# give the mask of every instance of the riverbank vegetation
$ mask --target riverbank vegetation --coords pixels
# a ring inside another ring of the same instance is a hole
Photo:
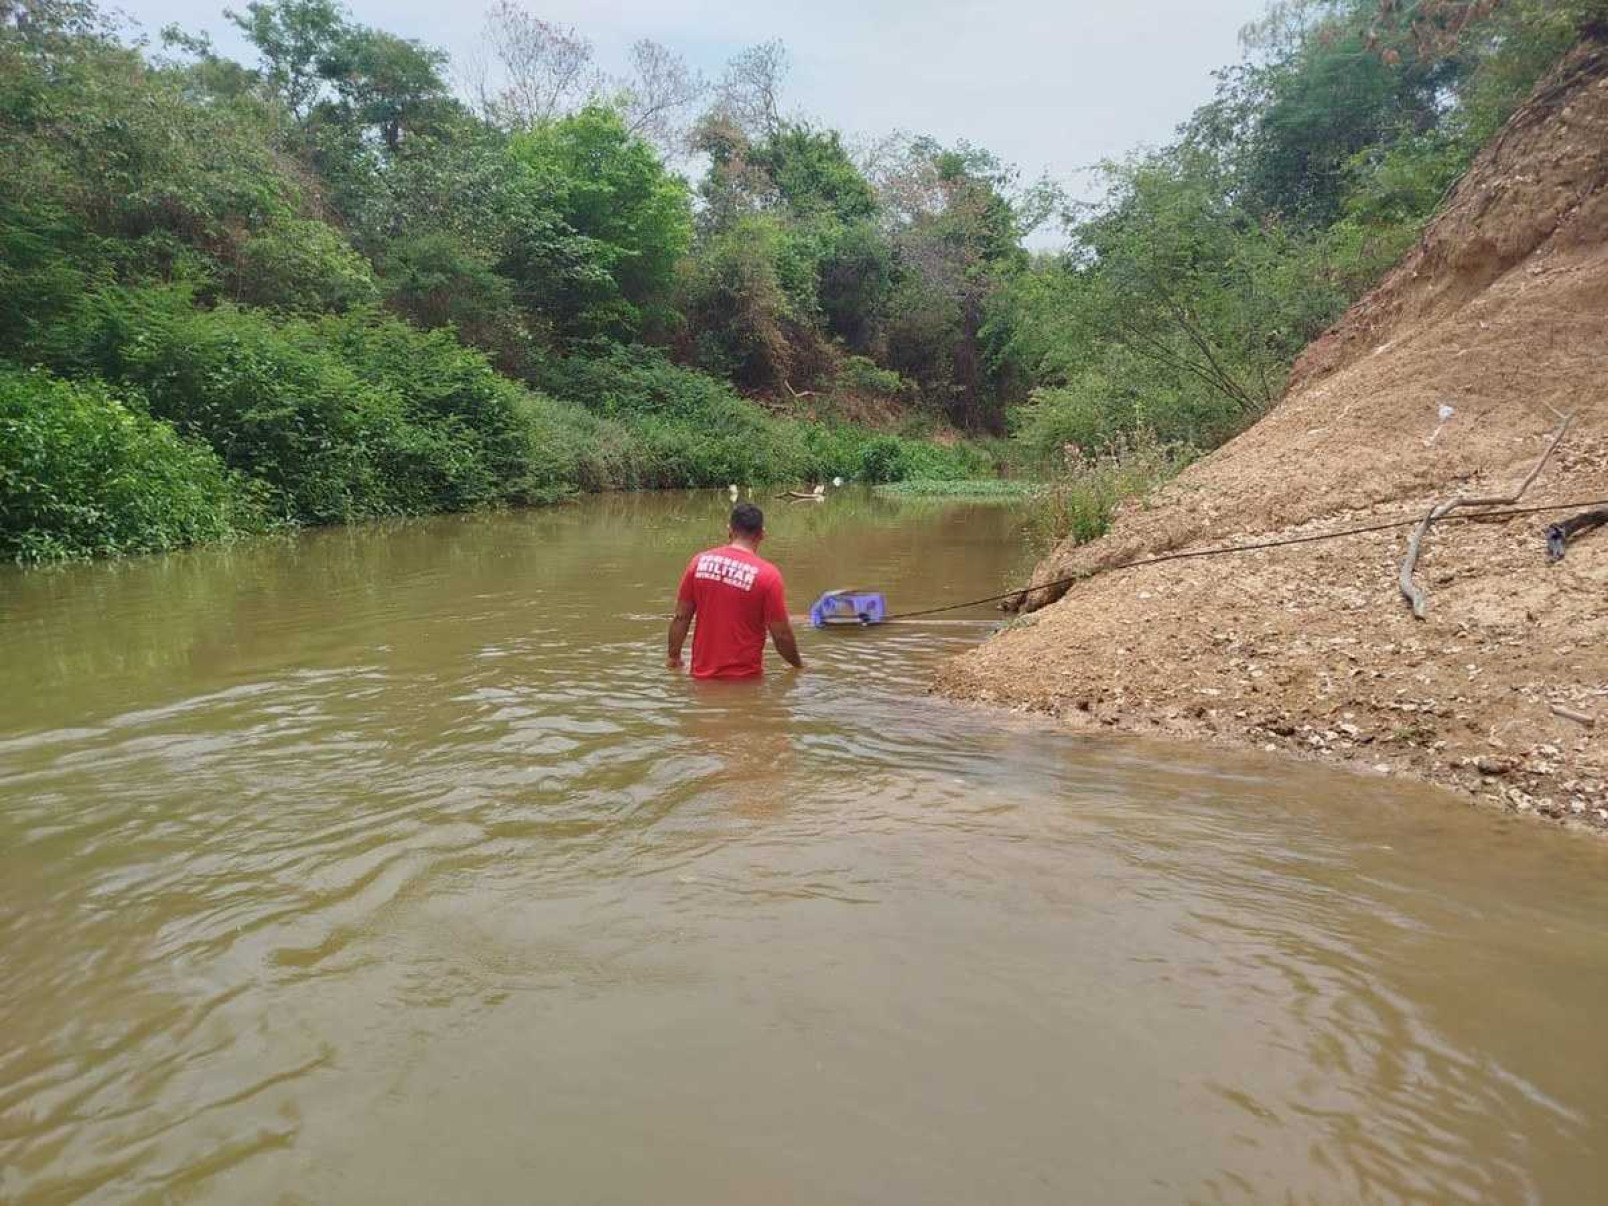
[[[1076,205],[973,146],[900,135],[865,149],[789,111],[782,46],[751,47],[710,82],[661,45],[638,42],[624,75],[604,75],[584,37],[501,0],[489,11],[482,62],[453,65],[439,51],[357,23],[332,0],[261,0],[230,16],[253,55],[236,63],[199,36],[169,28],[152,47],[81,0],[0,0],[0,554],[26,560],[156,549],[286,526],[554,500],[580,490],[850,478],[870,482],[990,477],[1008,462],[1065,479],[1048,503],[1051,526],[1085,537],[1102,531],[1117,500],[1237,432],[1275,400],[1295,355],[1410,244],[1450,181],[1606,0],[1430,0],[1406,6],[1363,0],[1281,4],[1246,35],[1247,55],[1169,145],[1102,168],[1105,196]],[[1052,218],[1065,224],[1066,250],[1030,256],[1022,239]]]
[[[947,409],[924,406],[907,379],[824,334],[833,314],[849,325],[857,278],[823,249],[852,245],[846,224],[868,217],[872,191],[832,135],[779,125],[761,105],[765,163],[809,222],[809,238],[778,215],[756,173],[722,158],[695,217],[694,192],[648,139],[680,140],[672,118],[703,93],[674,58],[644,45],[634,78],[566,93],[558,84],[586,76],[581,44],[512,7],[494,10],[492,34],[506,62],[503,83],[471,103],[451,91],[441,53],[358,24],[327,0],[256,3],[232,17],[258,57],[248,65],[219,56],[205,39],[168,29],[159,49],[136,43],[87,2],[47,0],[0,5],[0,553],[27,561],[155,549],[277,527],[551,500],[582,490],[802,480],[974,476],[995,471],[998,451],[955,435]],[[711,129],[775,82],[759,55],[742,61],[702,124]],[[744,126],[722,125],[733,148]]]
[[[1021,502],[1032,498],[1044,487],[1038,480],[1022,478],[981,478],[948,480],[910,479],[893,482],[875,487],[875,493],[884,497],[905,499],[920,498],[945,498],[984,501],[1000,501]]]
[[[1106,534],[1120,507],[1130,500],[1141,500],[1182,471],[1197,454],[1188,443],[1162,443],[1143,428],[1131,435],[1118,437],[1093,454],[1077,453],[1069,455],[1065,466],[1047,476],[1031,495],[1030,544],[1043,554],[1067,539],[1083,544]]]
[[[1101,455],[1137,438],[1205,451],[1238,432],[1277,401],[1297,354],[1381,276],[1416,239],[1437,205],[1477,152],[1586,28],[1608,20],[1605,0],[1296,0],[1273,5],[1263,20],[1244,31],[1245,60],[1219,73],[1215,96],[1182,124],[1173,143],[1102,166],[1103,197],[1072,209],[1067,254],[1042,258],[1009,281],[991,311],[989,328],[1035,389],[1013,416],[1016,438],[1043,461]]]

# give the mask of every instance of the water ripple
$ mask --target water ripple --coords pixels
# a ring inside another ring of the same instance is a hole
[[[634,601],[639,584],[669,581],[709,508],[673,498],[633,512],[614,500],[539,516],[480,517],[280,548],[156,563],[80,613],[59,584],[0,641],[52,686],[0,728],[0,1200],[340,1198],[355,1183],[397,1200],[524,1197],[541,1176],[556,1196],[698,1200],[1563,1200],[1608,1175],[1599,1004],[1608,987],[1608,881],[1596,852],[1507,845],[1489,826],[1428,799],[1389,810],[1389,787],[1258,762],[1072,739],[1031,720],[985,716],[924,697],[928,669],[991,623],[805,636],[811,673],[736,687],[700,687],[661,669],[662,616]],[[790,573],[826,586],[866,564],[915,600],[944,591],[991,546],[941,510],[880,528],[872,511],[850,557],[826,512],[786,517]],[[193,611],[198,642],[226,629],[236,643],[195,672],[196,647],[164,643]],[[122,614],[121,645],[81,646]]]

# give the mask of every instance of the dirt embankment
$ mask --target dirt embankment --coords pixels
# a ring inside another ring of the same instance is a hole
[[[1544,527],[1559,515],[1438,526],[1429,536],[1418,579],[1429,591],[1428,619],[1414,620],[1397,590],[1405,530],[1285,549],[1111,572],[1078,584],[1057,602],[1037,591],[1034,612],[941,672],[938,689],[953,696],[1056,713],[1079,725],[1224,740],[1350,761],[1382,772],[1415,774],[1522,810],[1608,828],[1608,527],[1577,539],[1559,564],[1546,561]],[[1037,570],[1043,582],[1168,550],[1343,527],[1423,511],[1448,496],[1504,493],[1533,467],[1564,414],[1576,416],[1566,438],[1523,502],[1608,498],[1608,45],[1583,46],[1480,155],[1414,251],[1303,356],[1282,402],[1254,427],[1189,470],[1145,505],[1126,508],[1106,538],[1085,547],[1061,546]],[[1553,704],[1598,720],[1593,728],[1555,714]]]

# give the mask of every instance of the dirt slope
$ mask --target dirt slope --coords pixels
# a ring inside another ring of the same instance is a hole
[[[1547,564],[1543,529],[1550,516],[1438,527],[1429,537],[1419,576],[1430,592],[1428,620],[1414,620],[1396,591],[1405,532],[1388,532],[1284,550],[1112,572],[1078,584],[1060,602],[1039,591],[1029,601],[1040,609],[942,671],[937,688],[949,695],[1058,713],[1073,723],[1219,739],[1351,760],[1382,772],[1418,774],[1528,811],[1608,827],[1608,527],[1577,539],[1561,564]],[[1443,497],[1497,492],[1522,480],[1567,412],[1575,423],[1525,502],[1608,497],[1608,46],[1588,45],[1575,54],[1478,157],[1414,252],[1303,355],[1285,399],[1257,425],[1186,472],[1145,506],[1127,508],[1107,537],[1087,547],[1060,547],[1037,571],[1039,582],[1165,550],[1330,528],[1421,511]],[[1553,714],[1552,703],[1600,717],[1594,729]]]

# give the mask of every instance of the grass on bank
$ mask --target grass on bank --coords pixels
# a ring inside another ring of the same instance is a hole
[[[1045,553],[1067,539],[1082,545],[1107,533],[1120,506],[1128,500],[1145,498],[1176,476],[1199,454],[1187,446],[1163,444],[1147,433],[1111,445],[1099,454],[1072,458],[1033,494],[1029,510],[1029,538],[1034,547]]]
[[[894,498],[922,499],[933,498],[968,500],[1020,502],[1036,498],[1046,489],[1046,483],[1035,479],[1005,478],[968,478],[956,480],[928,479],[911,479],[881,484],[875,487],[875,493]]]
[[[1029,543],[1042,554],[1069,538],[1079,545],[1106,535],[1122,503],[1146,498],[1184,469],[1199,453],[1189,446],[1163,443],[1153,433],[1141,432],[1138,436],[1113,442],[1094,456],[1072,451],[1047,476],[1032,478],[966,478],[947,480],[913,478],[877,485],[874,492],[885,497],[914,500],[996,501],[1021,505],[1026,513]]]

